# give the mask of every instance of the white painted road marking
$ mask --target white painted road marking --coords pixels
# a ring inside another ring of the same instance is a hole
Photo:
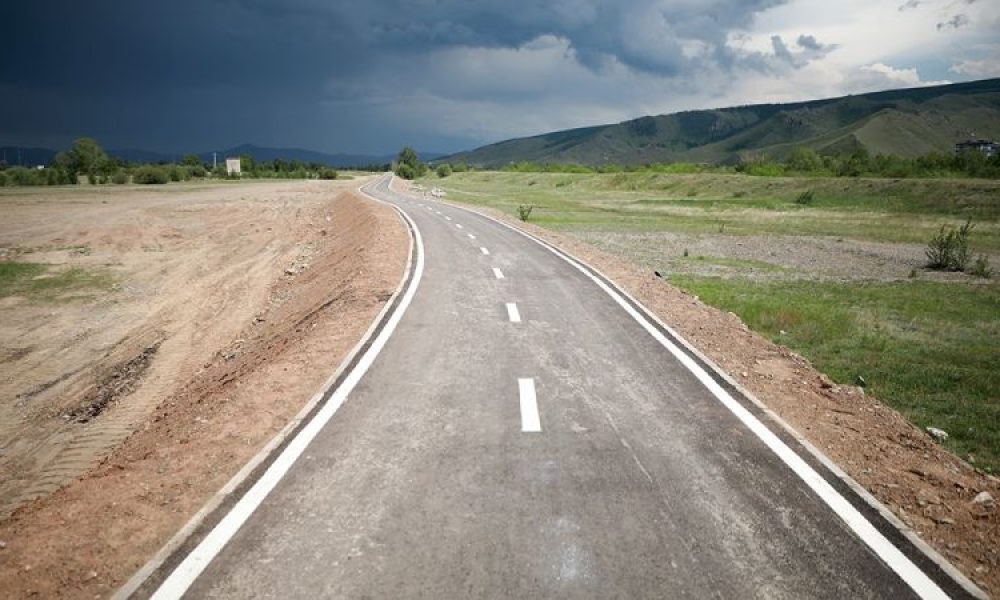
[[[488,249],[484,247],[480,247],[481,253],[484,255],[489,255],[490,253]]]
[[[460,229],[464,228],[463,227],[463,225],[461,224],[456,224],[456,227]]]
[[[411,302],[421,280],[424,268],[424,252],[421,234],[415,223],[403,212],[403,216],[412,227],[416,259],[411,280],[396,308],[368,349],[322,407],[291,440],[264,473],[201,542],[186,557],[160,586],[152,597],[157,600],[179,599],[194,581],[236,533],[304,452],[310,443],[334,415],[368,370],[389,339]]]
[[[502,279],[504,278],[504,274],[502,272],[499,268],[494,267],[492,270],[494,274],[496,279]]]
[[[449,221],[453,220],[452,219],[451,217],[447,216],[445,216],[445,219]]]
[[[544,241],[503,222],[487,217],[497,223],[539,244],[578,270],[606,293],[645,330],[696,377],[713,395],[784,462],[825,504],[846,523],[848,527],[922,599],[946,600],[948,596],[937,584],[890,541],[843,496],[791,448],[787,445],[751,412],[736,400],[695,361],[652,325],[648,319],[625,300],[626,293],[613,284],[612,288],[574,258]],[[673,335],[679,337],[672,329],[663,325]]]
[[[514,303],[506,303],[506,307],[508,315],[510,322],[518,323],[522,321],[516,304]]]
[[[518,380],[520,403],[520,408],[522,425],[521,432],[540,432],[541,430],[535,387],[533,378],[519,378]]]
[[[476,236],[470,233],[467,233],[468,237],[473,240],[476,239]]]

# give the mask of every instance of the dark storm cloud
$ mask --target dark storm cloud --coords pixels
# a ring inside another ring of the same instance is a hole
[[[169,3],[110,0],[94,3],[71,1],[10,3],[0,23],[4,59],[0,65],[0,136],[24,140],[33,134],[46,140],[88,133],[108,138],[112,144],[166,148],[186,148],[249,141],[347,149],[374,143],[395,145],[390,131],[377,131],[377,97],[370,97],[372,77],[411,83],[419,79],[416,67],[431,69],[428,57],[453,49],[518,49],[540,39],[564,40],[572,59],[596,73],[616,64],[638,72],[664,77],[683,77],[709,66],[721,69],[755,67],[761,60],[746,60],[726,45],[728,33],[750,26],[754,14],[785,0],[716,0],[708,3],[685,0],[554,0],[549,2],[438,0],[355,2],[340,0],[183,0]],[[803,61],[778,38],[773,44],[776,58],[791,65]],[[822,47],[806,35],[797,42],[803,51],[820,52]],[[458,144],[476,141],[428,137],[424,144]],[[545,94],[545,89],[523,90],[523,94]],[[331,100],[337,103],[335,115],[328,111]]]

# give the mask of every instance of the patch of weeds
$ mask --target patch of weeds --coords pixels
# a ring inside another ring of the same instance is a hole
[[[517,208],[517,212],[518,216],[521,221],[527,222],[533,210],[534,206],[532,205],[519,205]]]
[[[988,257],[984,255],[979,255],[976,259],[969,273],[974,276],[986,279],[991,278],[994,270],[990,266]]]
[[[794,202],[800,205],[812,205],[814,198],[814,193],[812,190],[808,190],[798,195]]]
[[[44,273],[48,269],[46,265],[35,263],[5,261],[0,263],[0,297],[4,297],[18,294],[23,287],[35,277]]]
[[[51,272],[51,265],[20,262],[0,262],[0,297],[13,296],[23,296],[34,300],[47,301],[63,300],[98,291],[109,291],[114,287],[114,281],[110,274],[104,272],[87,270],[75,267],[59,272]]]
[[[928,259],[927,267],[936,270],[964,271],[968,263],[970,256],[968,237],[973,227],[971,221],[967,221],[963,226],[956,230],[943,225],[937,234],[931,239],[925,252]]]

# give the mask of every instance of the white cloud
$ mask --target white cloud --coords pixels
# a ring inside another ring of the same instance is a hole
[[[961,59],[951,66],[949,70],[953,72],[977,78],[985,78],[1000,77],[1000,45],[989,47],[983,52],[983,58],[979,59],[971,58]]]
[[[879,62],[862,66],[856,71],[848,75],[845,82],[847,90],[853,93],[860,93],[895,88],[914,87],[946,84],[951,82],[946,80],[938,81],[928,81],[922,80],[916,68],[895,68]]]

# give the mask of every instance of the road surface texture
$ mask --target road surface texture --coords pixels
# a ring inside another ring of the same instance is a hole
[[[420,232],[425,253],[422,278],[394,333],[343,405],[251,515],[191,582],[158,590],[165,597],[182,593],[194,598],[903,598],[964,594],[910,548],[902,566],[884,558],[754,431],[594,280],[540,244],[489,219],[436,201],[395,194],[384,177],[369,192],[402,208]],[[897,572],[915,569],[917,584]]]

